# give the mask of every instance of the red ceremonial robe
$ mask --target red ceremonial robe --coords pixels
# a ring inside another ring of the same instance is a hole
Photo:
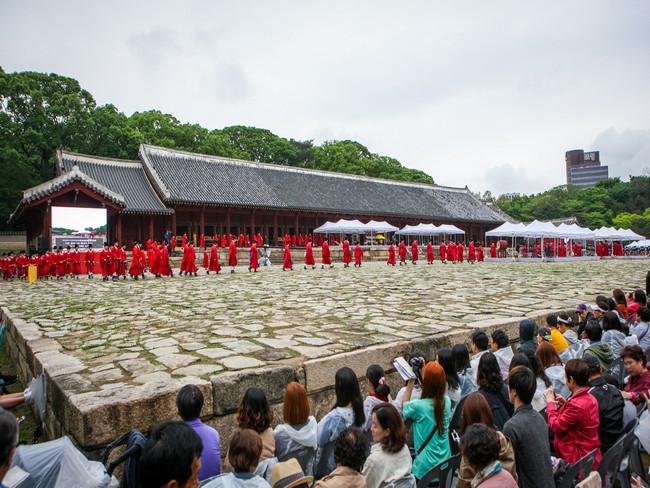
[[[205,239],[204,234],[200,234],[200,248],[205,248]]]
[[[194,246],[190,243],[188,247],[188,259],[186,271],[191,273],[195,273],[197,272],[196,261],[196,255]]]
[[[454,242],[450,242],[447,247],[447,261],[455,262],[456,258],[456,245]]]
[[[439,247],[440,258],[442,262],[446,261],[446,246],[444,242],[441,242],[440,246]]]
[[[244,245],[244,238],[243,234],[240,234],[238,238],[238,247],[243,247]]]
[[[348,240],[346,238],[343,243],[343,261],[345,264],[349,264],[351,262],[351,258],[350,245]]]
[[[596,247],[596,255],[599,257],[603,255],[603,247],[602,243],[599,242]]]
[[[169,276],[173,274],[170,267],[169,256],[168,248],[166,246],[162,246],[160,253],[156,255],[156,259],[158,263],[157,265],[158,275]]]
[[[137,245],[132,248],[132,258],[129,273],[132,277],[138,276],[142,274],[142,270],[140,266],[140,258],[139,260],[140,251]]]
[[[74,250],[72,254],[73,266],[73,274],[77,275],[77,276],[81,274],[81,270],[82,258],[81,254],[78,250]]]
[[[463,262],[464,256],[464,246],[460,242],[456,247],[456,253],[457,261],[462,262]]]
[[[224,234],[221,239],[221,247],[224,248],[228,245],[227,244],[226,235]]]
[[[297,243],[297,239],[296,235],[293,235],[291,238],[291,245],[292,247],[296,247]]]
[[[406,258],[407,251],[407,247],[403,241],[401,241],[398,247],[398,251],[400,262],[405,262]]]
[[[121,263],[120,252],[120,248],[115,246],[114,246],[110,248],[111,256],[112,270],[112,274],[118,274],[119,276]]]
[[[304,236],[300,235],[298,237],[298,246],[303,246],[303,237]]]
[[[389,251],[387,264],[395,266],[396,264],[396,256],[395,247],[392,243],[389,247]]]
[[[182,247],[184,250],[187,244],[187,235],[185,232],[182,237]]]
[[[322,256],[322,260],[321,260],[323,265],[331,265],[332,263],[330,250],[329,245],[325,240],[322,244],[322,248],[321,250]]]
[[[249,268],[254,269],[256,269],[255,270],[259,268],[257,247],[255,243],[254,243],[250,246],[249,257]]]
[[[251,244],[250,237],[248,234],[245,237],[245,245],[246,247],[250,247]]]
[[[209,266],[209,270],[218,273],[222,270],[221,269],[218,258],[218,250],[217,245],[213,245],[211,248],[211,252]]]
[[[286,269],[291,269],[293,268],[291,255],[290,248],[288,244],[285,244],[284,248],[283,263],[283,270]]]
[[[411,258],[412,262],[416,262],[419,258],[418,245],[417,241],[414,240],[411,245]]]
[[[263,245],[263,239],[261,233],[258,233],[257,238],[257,245],[258,247],[262,247]]]
[[[119,276],[126,276],[126,265],[127,259],[126,250],[123,248],[119,248],[120,264]]]
[[[183,249],[183,255],[181,263],[180,270],[182,272],[187,272],[188,270],[189,256],[189,246],[184,246]]]
[[[468,248],[468,261],[473,262],[475,261],[475,246],[473,242],[470,242]]]
[[[434,253],[433,246],[431,242],[428,242],[426,252],[427,262],[430,263],[434,261]]]
[[[304,264],[308,266],[315,266],[315,261],[313,253],[312,244],[307,242],[306,247],[305,256],[304,260]]]
[[[209,261],[208,252],[206,248],[204,251],[202,266],[202,267],[207,270],[209,266]]]
[[[494,243],[493,242],[490,246],[490,257],[492,258],[496,258],[496,244]]]
[[[363,251],[360,245],[358,244],[354,248],[355,265],[360,267],[364,258]]]
[[[230,242],[229,249],[229,266],[234,267],[238,266],[237,265],[237,247],[234,240]]]
[[[176,236],[172,236],[171,242],[172,248],[172,252],[175,251],[177,243],[176,240]]]
[[[484,260],[484,252],[483,247],[479,245],[477,252],[477,257],[479,262],[483,262]]]
[[[111,274],[110,269],[110,253],[108,249],[105,248],[100,251],[100,264],[102,276],[105,277]]]

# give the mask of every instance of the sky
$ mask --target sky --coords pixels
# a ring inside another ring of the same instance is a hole
[[[405,166],[427,172],[438,184],[494,193],[536,193],[566,183],[564,153],[571,149],[598,150],[612,177],[650,173],[650,1],[634,0],[623,2],[591,0],[531,2],[511,1],[325,1],[126,1],[21,1],[1,3],[0,64],[6,72],[23,71],[51,72],[75,78],[94,96],[99,106],[110,102],[125,114],[154,109],[171,114],[184,123],[197,123],[211,130],[238,124],[265,128],[282,137],[321,142],[354,139],[376,153],[396,158]]]

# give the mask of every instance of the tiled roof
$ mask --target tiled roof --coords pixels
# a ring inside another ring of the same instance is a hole
[[[466,188],[450,188],[433,185],[403,182],[230,159],[221,157],[201,155],[142,144],[139,156],[149,177],[166,203],[193,203],[211,205],[251,206],[281,209],[285,208],[310,211],[322,211],[369,215],[376,214],[436,219],[436,220],[502,223],[504,219],[484,204]]]
[[[81,171],[118,195],[123,199],[125,207],[124,213],[170,214],[173,212],[160,199],[154,190],[145,173],[141,162],[111,159],[84,155],[63,151],[59,151],[57,165],[59,171],[66,172],[77,166]]]

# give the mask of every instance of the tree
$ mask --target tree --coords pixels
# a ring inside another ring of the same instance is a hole
[[[224,128],[223,132],[229,140],[234,149],[240,151],[247,156],[247,159],[261,162],[287,165],[298,162],[298,150],[296,146],[292,144],[287,140],[276,135],[268,130],[238,125]]]

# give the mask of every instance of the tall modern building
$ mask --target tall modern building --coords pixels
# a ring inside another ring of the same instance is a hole
[[[608,178],[608,166],[602,166],[599,157],[599,151],[585,152],[582,150],[572,150],[565,153],[566,170],[567,184],[574,185],[585,188],[593,186],[600,181]]]

